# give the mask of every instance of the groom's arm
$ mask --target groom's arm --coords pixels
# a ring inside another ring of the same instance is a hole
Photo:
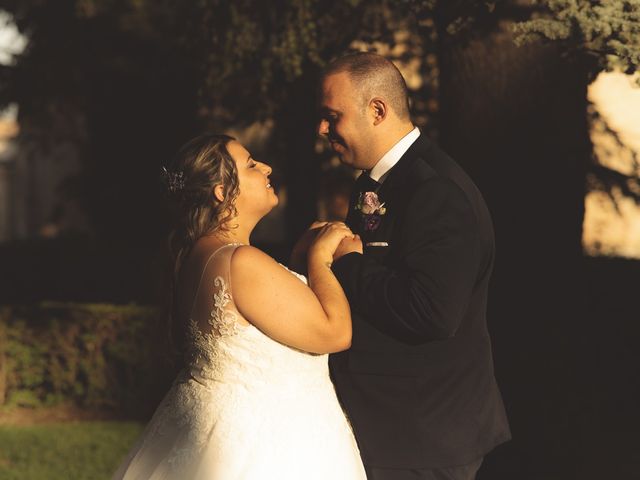
[[[482,253],[477,221],[470,202],[458,186],[446,179],[434,178],[421,185],[412,195],[401,235],[403,246],[402,258],[399,264],[387,267],[369,256],[349,253],[335,261],[332,268],[345,291],[353,310],[361,314],[363,319],[387,334],[407,343],[415,344],[452,337],[456,332],[465,313],[479,274]]]

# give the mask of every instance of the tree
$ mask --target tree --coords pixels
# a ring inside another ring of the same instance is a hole
[[[45,154],[48,146],[67,141],[74,143],[83,157],[84,168],[70,184],[86,210],[98,236],[131,242],[146,241],[158,234],[157,189],[159,167],[193,131],[196,108],[194,75],[190,72],[191,66],[183,60],[176,42],[158,40],[164,32],[158,29],[151,33],[143,27],[145,18],[124,2],[113,2],[108,9],[89,8],[89,3],[65,0],[60,2],[5,2],[1,6],[12,13],[18,26],[29,38],[28,47],[14,65],[2,67],[0,99],[3,104],[14,102],[19,104],[19,121],[22,128],[19,140],[23,145],[38,145],[41,154]]]
[[[500,461],[486,463],[484,472],[487,477],[527,478],[553,472],[561,478],[597,478],[594,467],[596,455],[589,455],[598,432],[584,433],[585,418],[592,414],[590,387],[593,383],[590,345],[597,337],[603,319],[589,314],[581,240],[586,179],[592,153],[587,124],[587,84],[599,70],[615,63],[607,55],[612,50],[594,47],[626,41],[630,48],[637,48],[637,39],[626,39],[627,31],[603,28],[600,33],[587,22],[578,22],[570,15],[588,17],[602,14],[596,2],[576,2],[563,11],[557,7],[564,2],[550,2],[531,12],[515,4],[498,4],[490,15],[477,16],[472,30],[452,31],[449,19],[458,15],[445,1],[433,12],[438,16],[441,72],[440,113],[441,144],[470,172],[485,194],[495,220],[498,250],[490,312],[498,378],[501,379],[515,437]],[[545,22],[525,20],[533,16],[547,17],[551,25],[572,25],[561,40],[529,42]],[[628,72],[636,68],[629,62]]]
[[[538,3],[545,6],[546,14],[515,25],[516,43],[523,44],[543,39],[559,42],[569,52],[579,50],[593,57],[596,65],[595,70],[605,69],[609,71],[618,68],[630,74],[635,72],[640,66],[640,2],[625,0],[543,0]]]
[[[171,69],[174,80],[183,79],[182,89],[198,96],[190,99],[181,98],[184,107],[175,112],[189,117],[189,128],[177,128],[184,136],[203,127],[220,130],[258,120],[277,119],[270,151],[274,157],[290,159],[283,166],[290,191],[289,235],[292,239],[314,215],[314,183],[317,162],[313,162],[314,122],[313,84],[318,70],[332,57],[344,51],[354,39],[374,39],[394,45],[393,26],[403,25],[418,35],[429,36],[424,21],[436,19],[438,31],[461,41],[488,29],[503,12],[514,12],[515,40],[522,43],[538,38],[553,39],[564,54],[578,55],[585,52],[595,59],[590,71],[613,66],[612,53],[629,72],[638,65],[638,4],[621,0],[612,2],[574,0],[537,2],[533,11],[522,1],[481,1],[389,0],[361,1],[277,0],[272,2],[208,0],[189,5],[173,0],[155,2],[148,0],[69,0],[59,3],[16,0],[0,2],[0,7],[12,13],[21,31],[30,36],[31,46],[14,67],[4,67],[0,72],[0,105],[15,101],[21,105],[21,122],[33,125],[24,131],[49,131],[35,125],[52,125],[42,105],[55,103],[75,112],[77,118],[87,115],[88,103],[96,90],[95,86],[111,74],[128,75],[137,70],[139,79],[153,85]],[[109,213],[103,209],[101,214],[90,214],[93,219]],[[137,42],[139,46],[129,49],[126,42]],[[111,60],[109,72],[104,71],[107,58]],[[58,139],[62,133],[52,132],[49,137]],[[74,122],[58,121],[55,125],[69,125]],[[161,113],[147,118],[168,118]],[[153,158],[163,157],[158,148]],[[124,101],[120,103],[123,112],[128,108]],[[54,80],[43,85],[41,78]],[[177,94],[174,88],[168,99]],[[141,86],[143,94],[151,93]],[[102,70],[97,78],[90,77]]]

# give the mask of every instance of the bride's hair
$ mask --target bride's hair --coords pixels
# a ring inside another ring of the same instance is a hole
[[[177,322],[175,305],[177,277],[184,260],[199,239],[214,232],[227,231],[235,227],[229,223],[237,214],[235,203],[239,193],[239,183],[236,163],[229,153],[226,145],[235,138],[226,135],[206,133],[194,138],[182,147],[172,162],[163,170],[165,183],[167,188],[169,209],[172,216],[172,230],[169,235],[168,245],[171,262],[167,295],[164,297],[166,302],[167,342],[169,357],[174,366],[180,365],[182,356],[183,325]],[[223,201],[219,201],[214,194],[215,185],[223,185]]]
[[[218,231],[227,231],[233,228],[228,222],[238,214],[234,204],[239,192],[238,174],[235,162],[227,150],[227,144],[235,138],[226,135],[214,134],[202,134],[185,144],[179,151],[175,159],[165,173],[174,218],[173,229],[169,238],[169,244],[174,263],[174,274],[179,270],[183,261],[198,240],[202,237]],[[214,195],[214,185],[222,185],[224,200],[220,202]]]

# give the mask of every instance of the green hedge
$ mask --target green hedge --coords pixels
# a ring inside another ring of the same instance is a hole
[[[112,409],[128,416],[145,416],[154,408],[173,377],[173,371],[166,352],[165,329],[159,310],[149,307],[94,304],[73,304],[45,303],[37,306],[25,307],[0,307],[0,405],[9,406],[37,407],[68,403],[87,408]]]

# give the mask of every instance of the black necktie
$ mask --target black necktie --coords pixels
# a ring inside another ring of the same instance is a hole
[[[369,192],[367,191],[376,192],[381,184],[375,180],[370,177],[369,172],[363,171],[361,175],[358,178],[356,182],[356,190],[359,192]]]

